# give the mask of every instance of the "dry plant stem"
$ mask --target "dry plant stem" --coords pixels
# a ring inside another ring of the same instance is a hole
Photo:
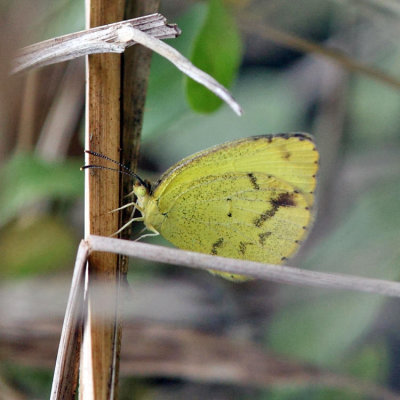
[[[249,33],[257,32],[258,35],[290,48],[303,52],[308,53],[327,58],[329,61],[334,62],[349,71],[361,73],[372,78],[400,90],[400,81],[396,78],[376,69],[355,60],[351,57],[346,55],[338,50],[330,49],[288,33],[284,32],[258,21],[258,16],[248,15],[242,18],[242,28]]]
[[[180,70],[185,74],[197,82],[203,85],[228,104],[237,115],[242,115],[242,111],[240,106],[233,98],[227,89],[220,84],[212,77],[196,67],[176,50],[158,39],[128,24],[121,26],[113,32],[113,44],[108,41],[104,41],[101,37],[96,39],[90,38],[85,41],[79,40],[79,43],[75,45],[73,49],[63,48],[58,50],[56,55],[51,55],[52,59],[48,61],[48,48],[44,49],[46,56],[36,54],[37,59],[34,64],[30,64],[25,61],[24,65],[19,57],[19,65],[13,71],[14,73],[35,66],[39,66],[62,61],[87,54],[111,52],[115,52],[119,53],[123,52],[127,44],[133,44],[138,43],[156,52],[171,62]],[[180,31],[174,30],[176,36]],[[93,43],[86,43],[90,39]]]
[[[61,336],[54,373],[50,399],[52,400],[63,399],[72,399],[75,393],[78,376],[79,355],[82,332],[82,322],[84,299],[84,284],[85,266],[89,253],[87,245],[82,241],[77,254],[71,286]]]
[[[114,398],[118,381],[115,359],[119,359],[119,354],[115,357],[115,348],[116,338],[119,334],[119,325],[117,317],[118,269],[118,256],[111,253],[91,253],[88,260],[87,291],[87,306],[81,350],[80,377],[79,394],[81,399],[89,400],[94,399],[104,400]],[[88,56],[87,71],[86,119],[85,148],[106,154],[115,159],[119,157],[120,136],[121,128],[120,120],[121,112],[121,56],[117,54],[94,54]],[[109,171],[92,171],[85,174],[85,235],[96,234],[108,236],[118,229],[118,213],[108,213],[108,211],[117,208],[119,203],[119,180]],[[86,0],[87,22],[89,28],[112,23],[123,19],[124,0],[116,0],[112,2],[105,0]],[[95,288],[100,286],[105,289],[100,293]],[[120,36],[121,27],[115,33]],[[93,161],[88,157],[87,162]]]
[[[341,274],[332,274],[315,271],[305,270],[294,267],[259,263],[215,256],[159,246],[118,239],[114,239],[106,237],[91,236],[87,238],[90,251],[107,251],[148,260],[206,270],[212,269],[249,276],[258,279],[263,279],[275,282],[290,284],[298,286],[307,286],[323,288],[340,289],[372,293],[393,297],[400,297],[400,283],[388,281]]]
[[[164,57],[172,63],[185,74],[197,82],[203,85],[228,104],[237,115],[242,115],[242,110],[240,106],[233,98],[229,91],[220,84],[212,77],[196,67],[176,50],[172,47],[161,41],[133,27],[126,27],[125,30],[126,37],[150,49]]]
[[[146,16],[101,26],[51,39],[28,46],[20,50],[14,62],[14,67],[11,73],[16,73],[24,71],[31,68],[35,68],[72,59],[89,54],[114,52],[115,53],[122,53],[127,47],[137,43],[132,40],[129,41],[121,40],[120,33],[121,29],[128,27],[134,27],[160,39],[175,38],[180,32],[176,26],[166,24],[166,20],[161,14],[153,14]]]

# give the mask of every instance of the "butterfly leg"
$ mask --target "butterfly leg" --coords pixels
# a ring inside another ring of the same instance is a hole
[[[118,208],[114,209],[108,212],[110,212],[111,213],[122,210],[129,207],[134,206],[134,212],[136,209],[139,210],[141,213],[142,211],[142,209],[134,202],[132,202]]]
[[[136,218],[132,218],[117,231],[110,236],[115,236],[117,235],[133,223],[133,222],[138,221],[144,221],[144,218],[142,217],[138,217]]]
[[[160,233],[153,228],[149,228],[145,227],[141,232],[142,232],[146,229],[152,230],[151,231],[151,233],[148,233],[140,236],[136,239],[133,241],[138,241],[146,237],[158,236],[159,234]]]
[[[133,189],[132,191],[124,196],[124,198],[127,198],[133,196],[135,194]]]

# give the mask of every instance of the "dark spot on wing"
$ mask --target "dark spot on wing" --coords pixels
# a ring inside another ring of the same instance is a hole
[[[226,201],[230,204],[229,207],[230,210],[232,209],[232,199],[228,197],[227,199],[226,197]],[[230,211],[229,210],[227,214],[228,217],[232,217],[232,212]]]
[[[290,159],[291,155],[292,154],[288,151],[287,151],[283,153],[282,158],[288,160]]]
[[[271,203],[273,206],[278,208],[282,206],[285,207],[290,206],[294,206],[296,205],[293,194],[288,192],[286,193],[282,193],[276,198],[271,199]]]
[[[214,242],[212,246],[211,253],[213,255],[217,255],[217,249],[223,245],[224,240],[223,238],[219,238],[215,243]]]
[[[255,176],[251,173],[249,173],[247,174],[250,180],[252,185],[255,190],[259,190],[260,188],[257,182],[257,180]]]
[[[263,246],[265,244],[266,240],[272,233],[268,231],[266,232],[261,233],[257,236],[259,236],[259,243]]]
[[[253,243],[249,242],[240,242],[239,245],[239,250],[241,254],[245,255],[246,251],[247,245],[251,245]]]
[[[261,227],[264,222],[270,218],[272,218],[275,214],[277,210],[277,208],[272,208],[268,210],[267,210],[261,214],[254,220],[254,225],[257,227]]]
[[[254,220],[254,225],[257,227],[261,227],[264,222],[269,219],[273,217],[279,209],[281,207],[287,207],[296,205],[294,198],[293,193],[286,192],[280,194],[276,197],[271,199],[270,203],[272,207],[264,212],[258,217]]]

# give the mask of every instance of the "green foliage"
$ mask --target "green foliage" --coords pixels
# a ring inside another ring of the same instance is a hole
[[[10,363],[1,365],[0,371],[8,381],[13,382],[19,389],[27,395],[27,398],[34,399],[45,398],[45,393],[49,394],[51,389],[52,375],[52,371],[28,367]]]
[[[200,31],[195,40],[191,57],[192,63],[202,70],[208,73],[223,85],[228,88],[232,83],[237,73],[241,58],[242,47],[240,35],[236,26],[236,22],[223,5],[221,0],[209,0],[209,5],[207,17]],[[195,111],[209,113],[214,111],[221,106],[222,100],[217,97],[203,86],[186,77],[187,86],[186,87],[188,102]]]
[[[74,199],[83,196],[83,185],[84,175],[79,170],[81,163],[70,161],[61,162],[47,162],[31,154],[17,154],[4,165],[0,172],[0,182],[1,186],[0,197],[0,226],[3,226],[18,215],[23,210],[41,200],[58,198],[67,199]]]
[[[389,374],[389,350],[382,339],[375,343],[369,343],[358,349],[355,354],[348,354],[346,361],[346,365],[350,374],[357,377],[367,380],[376,381],[374,382],[384,383]]]
[[[24,219],[20,219],[18,223],[7,226],[0,234],[0,253],[2,256],[0,260],[0,280],[6,278],[22,278],[28,276],[34,276],[43,273],[48,273],[73,264],[75,254],[78,243],[73,233],[64,221],[51,217],[32,218],[27,215]]]

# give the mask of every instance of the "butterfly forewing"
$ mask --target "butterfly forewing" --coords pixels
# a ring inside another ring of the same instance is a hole
[[[315,188],[316,182],[315,175],[318,168],[318,153],[312,140],[308,135],[299,133],[297,134],[266,135],[242,139],[214,147],[187,157],[167,171],[161,178],[154,190],[154,197],[162,199],[164,191],[179,190],[191,185],[193,181],[207,175],[218,174],[222,175],[231,172],[241,172],[250,173],[259,172],[273,176],[292,185],[305,194],[311,206],[314,198],[312,194]]]

